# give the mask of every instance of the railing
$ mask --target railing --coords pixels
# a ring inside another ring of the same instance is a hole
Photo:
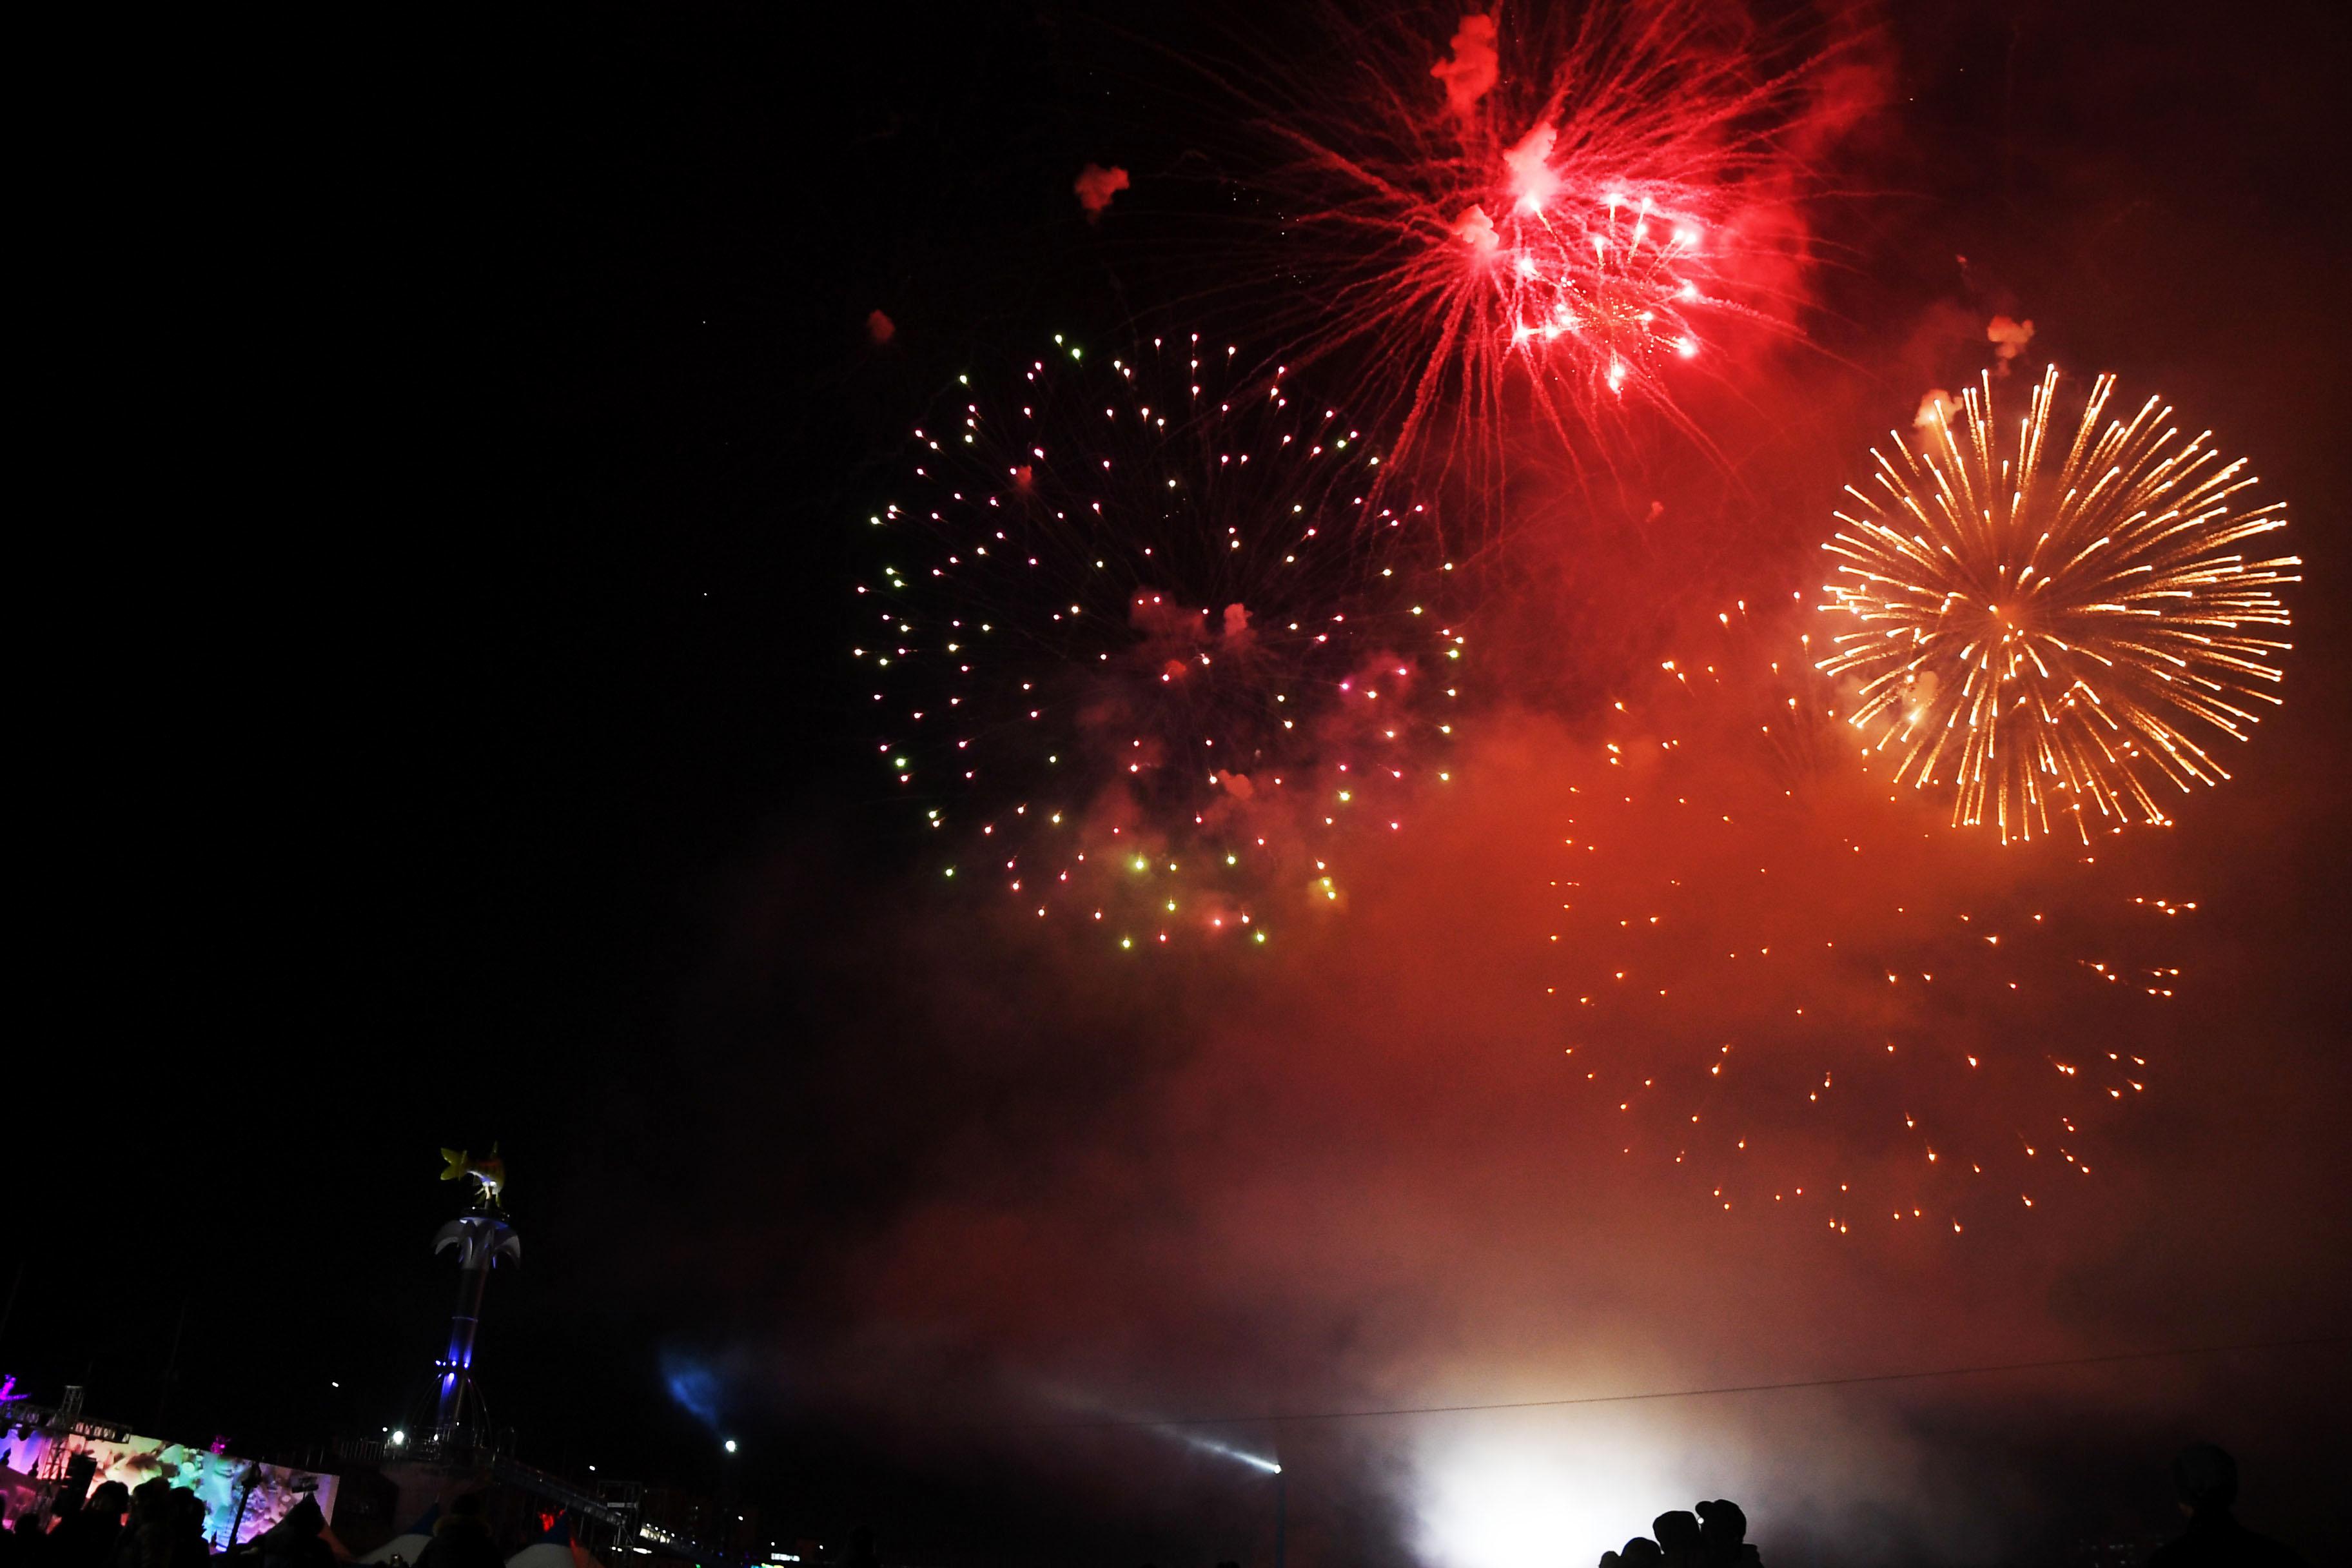
[[[489,1468],[503,1458],[513,1449],[515,1435],[511,1428],[497,1428],[481,1435],[449,1441],[427,1435],[394,1440],[386,1437],[338,1437],[328,1446],[337,1458],[366,1463],[409,1462],[442,1465],[456,1468]]]
[[[81,1415],[79,1411],[36,1405],[18,1399],[0,1406],[0,1428],[23,1427],[73,1434],[99,1441],[122,1442],[133,1435],[127,1427]]]

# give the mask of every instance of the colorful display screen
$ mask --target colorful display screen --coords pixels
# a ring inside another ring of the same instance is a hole
[[[73,1454],[88,1452],[98,1464],[92,1488],[111,1480],[133,1489],[155,1476],[194,1493],[205,1506],[205,1535],[216,1552],[250,1540],[278,1522],[306,1496],[315,1498],[323,1514],[331,1521],[337,1477],[244,1460],[233,1456],[136,1436],[110,1440],[38,1428],[0,1426],[0,1468],[19,1477],[52,1479],[61,1477]],[[253,1478],[239,1511],[240,1491],[248,1471]]]

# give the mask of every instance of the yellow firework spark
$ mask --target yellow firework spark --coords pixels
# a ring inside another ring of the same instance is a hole
[[[2001,445],[1990,377],[1930,422],[1921,455],[1895,439],[1893,458],[1874,448],[1878,498],[1847,486],[1862,514],[1834,513],[1842,528],[1823,548],[1841,559],[1822,609],[1853,616],[1859,628],[1834,636],[1823,672],[1860,683],[1851,719],[1916,786],[1956,784],[1955,823],[1997,826],[2004,840],[2050,832],[2053,806],[2087,837],[2093,813],[2116,828],[2131,819],[2167,824],[2155,787],[2215,784],[2230,775],[2200,741],[2249,738],[2254,700],[2276,705],[2281,672],[2267,661],[2291,645],[2262,634],[2290,623],[2276,592],[2299,558],[2249,559],[2242,542],[2286,526],[2283,502],[2246,508],[2257,481],[2243,459],[2223,462],[2209,445],[2210,430],[2182,444],[2169,407],[2152,397],[2131,417],[2101,424],[2114,377],[2099,376],[2063,457],[2050,437],[2059,374],[2053,366],[2032,392],[2011,449]]]

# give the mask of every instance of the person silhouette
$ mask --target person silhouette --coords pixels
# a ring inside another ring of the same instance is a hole
[[[98,1485],[72,1514],[62,1514],[51,1536],[53,1559],[60,1568],[102,1568],[114,1550],[131,1498],[128,1487],[120,1481],[109,1480]]]
[[[417,1556],[416,1568],[502,1568],[503,1558],[484,1518],[484,1499],[479,1492],[468,1492],[457,1497],[435,1524],[432,1539]]]
[[[334,1568],[334,1552],[322,1537],[327,1523],[314,1497],[305,1496],[276,1523],[257,1539],[262,1568]]]
[[[1664,1568],[1698,1568],[1702,1540],[1699,1520],[1694,1513],[1684,1510],[1671,1510],[1654,1519],[1654,1532]]]
[[[1704,1546],[1699,1561],[1712,1568],[1745,1568],[1746,1564],[1760,1568],[1760,1557],[1756,1548],[1744,1542],[1747,1520],[1741,1508],[1728,1500],[1718,1499],[1696,1504]]]
[[[2207,1442],[2186,1447],[2173,1462],[2172,1476],[2179,1507],[2189,1519],[2181,1536],[2157,1550],[2148,1559],[2148,1568],[2303,1568],[2303,1560],[2288,1548],[2240,1524],[2233,1513],[2239,1482],[2236,1461],[2226,1450]]]

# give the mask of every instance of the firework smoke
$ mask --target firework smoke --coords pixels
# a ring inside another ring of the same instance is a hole
[[[1126,169],[1115,166],[1107,168],[1089,162],[1080,170],[1074,185],[1074,191],[1089,222],[1097,221],[1110,205],[1117,194],[1130,187],[1129,174]]]

